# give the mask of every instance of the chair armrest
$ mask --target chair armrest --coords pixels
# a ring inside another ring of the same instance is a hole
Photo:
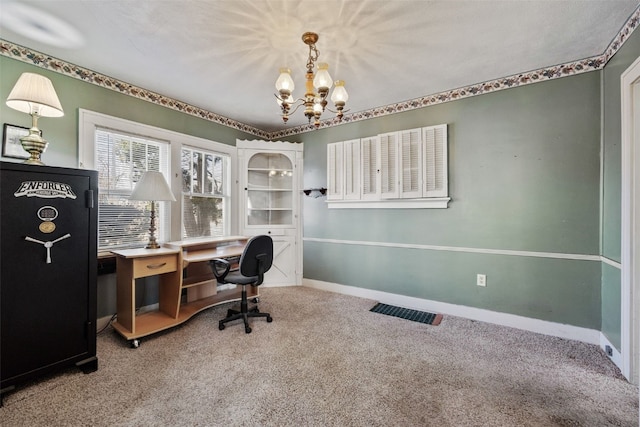
[[[224,279],[229,272],[231,267],[231,263],[225,259],[214,259],[209,261],[211,266],[212,271],[218,282],[225,283]]]

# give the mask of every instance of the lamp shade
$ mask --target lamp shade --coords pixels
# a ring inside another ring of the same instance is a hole
[[[337,80],[332,94],[331,99],[335,104],[342,103],[342,105],[347,102],[348,98],[348,94],[344,86],[345,82],[342,80]]]
[[[129,199],[131,200],[150,201],[176,201],[166,180],[161,172],[151,171],[146,171],[136,185]]]
[[[290,95],[293,90],[294,90],[295,86],[290,74],[291,70],[287,68],[280,68],[280,75],[277,80],[275,85],[277,89],[281,95]]]
[[[329,64],[325,63],[318,63],[318,70],[314,78],[313,83],[315,88],[319,90],[324,89],[327,93],[329,89],[333,84],[333,81],[328,71]]]
[[[32,73],[23,73],[18,80],[9,95],[6,101],[6,105],[13,109],[29,114],[35,113],[39,116],[46,117],[60,117],[65,115],[52,83],[49,79],[41,75]]]

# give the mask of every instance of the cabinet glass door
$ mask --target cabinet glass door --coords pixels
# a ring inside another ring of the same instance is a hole
[[[247,173],[247,215],[246,222],[247,226],[292,226],[294,221],[293,208],[293,165],[291,159],[284,154],[260,152],[252,155],[248,162]]]

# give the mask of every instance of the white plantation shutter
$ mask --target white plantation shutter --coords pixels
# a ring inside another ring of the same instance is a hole
[[[442,125],[391,132],[375,136],[329,144],[327,146],[328,199],[330,208],[447,208],[450,200],[448,191],[447,125]]]
[[[328,144],[327,159],[327,200],[342,200],[344,196],[343,189],[343,142],[338,142],[334,143]]]
[[[423,192],[421,187],[422,175],[422,129],[419,128],[400,132],[400,146],[401,158],[400,156],[401,185],[400,194],[401,198],[417,198],[422,197]]]
[[[424,150],[423,158],[424,172],[424,186],[423,197],[448,197],[447,148],[447,124],[441,125],[423,128]]]
[[[362,138],[360,147],[361,155],[361,182],[362,190],[361,195],[362,200],[377,200],[378,198],[377,190],[379,186],[378,183],[380,177],[377,152],[378,138],[376,137],[369,137],[367,138]]]
[[[166,141],[155,140],[98,127],[95,131],[95,168],[99,173],[99,221],[98,225],[99,251],[127,247],[142,247],[149,240],[149,202],[128,200],[131,192],[145,171],[161,171],[166,179],[169,175],[169,145]],[[156,202],[156,235],[159,241],[169,240],[170,211],[168,202]]]
[[[360,199],[360,194],[361,190],[360,185],[360,139],[354,139],[356,140],[344,141],[343,145],[344,163],[344,190],[343,192],[345,200],[356,200]]]
[[[380,198],[398,198],[399,194],[398,177],[398,134],[394,131],[393,133],[381,134],[379,138],[380,170],[381,176],[381,187]]]

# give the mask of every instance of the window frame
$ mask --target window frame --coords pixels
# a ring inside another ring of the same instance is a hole
[[[229,201],[225,215],[228,220],[227,232],[231,235],[237,234],[239,227],[239,207],[237,197],[232,197],[238,190],[237,151],[235,146],[185,134],[84,109],[79,109],[78,132],[79,137],[78,150],[78,169],[95,169],[95,128],[111,129],[143,137],[169,142],[169,184],[174,195],[182,195],[181,161],[181,152],[183,145],[197,149],[214,152],[229,156]],[[176,197],[177,202],[171,203],[170,214],[170,241],[181,241],[182,229],[182,197]]]
[[[225,216],[230,215],[229,207],[232,202],[231,183],[224,181],[222,186],[222,190],[221,194],[210,194],[204,190],[204,181],[203,184],[203,190],[199,192],[195,192],[193,186],[193,176],[192,178],[190,191],[185,191],[181,184],[181,190],[180,195],[182,204],[186,196],[216,199],[222,199],[223,203],[223,218],[228,220],[223,222],[222,236],[230,235],[230,228],[229,219]],[[222,158],[222,166],[223,174],[228,176],[227,180],[230,180],[230,176],[232,167],[230,156],[216,151],[204,148],[183,144],[181,150],[181,161],[183,150],[188,150],[191,154],[196,153],[202,154],[205,158],[209,155]],[[184,229],[181,223],[181,237]],[[181,210],[184,215],[184,205]],[[182,163],[181,165],[181,174],[182,172]],[[182,223],[185,222],[183,217]]]

